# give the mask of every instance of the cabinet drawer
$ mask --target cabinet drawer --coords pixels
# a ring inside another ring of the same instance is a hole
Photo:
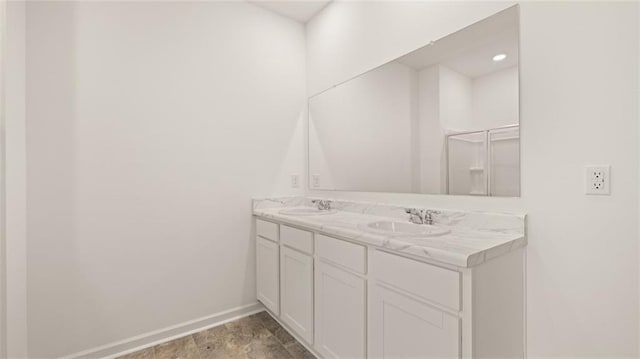
[[[373,277],[378,280],[384,282],[412,294],[455,310],[460,310],[460,274],[457,272],[388,253],[379,251],[374,251],[373,258],[371,258]]]
[[[285,225],[281,225],[280,231],[280,235],[282,243],[288,246],[296,249],[303,252],[311,254],[313,251],[313,234],[310,232],[290,227]]]
[[[256,234],[261,237],[274,241],[278,242],[278,224],[271,222],[265,221],[260,219],[256,219]]]
[[[318,234],[316,236],[316,251],[319,256],[330,261],[360,273],[366,273],[366,247],[360,245]]]

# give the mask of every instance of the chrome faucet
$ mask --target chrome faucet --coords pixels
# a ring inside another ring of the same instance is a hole
[[[323,211],[324,210],[329,211],[327,210],[331,210],[331,201],[329,200],[312,200],[312,203],[316,204],[318,209],[319,210]]]
[[[439,214],[440,212],[432,210],[427,209],[427,210],[422,209],[410,208],[405,208],[405,212],[410,215],[409,222],[416,224],[433,225],[434,223],[433,214]]]

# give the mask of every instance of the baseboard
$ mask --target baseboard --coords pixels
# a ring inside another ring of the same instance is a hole
[[[263,311],[265,306],[257,302],[251,304],[238,307],[225,311],[172,326],[102,346],[86,350],[63,357],[61,358],[68,359],[97,358],[114,358],[146,348],[164,342],[211,328],[239,318]]]

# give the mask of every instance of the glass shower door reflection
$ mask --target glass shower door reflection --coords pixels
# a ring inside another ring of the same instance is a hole
[[[489,131],[489,162],[490,166],[489,175],[489,195],[494,196],[505,196],[514,197],[520,195],[520,191],[519,140],[519,126],[493,130]]]
[[[488,193],[487,182],[488,176],[486,167],[487,157],[487,131],[479,131],[477,132],[449,135],[447,139],[448,193],[459,195],[479,195],[486,196]]]

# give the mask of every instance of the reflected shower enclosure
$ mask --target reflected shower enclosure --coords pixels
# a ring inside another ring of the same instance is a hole
[[[519,125],[512,125],[499,128],[479,131],[448,134],[446,142],[447,194],[493,196],[504,196],[511,197],[518,196],[520,192],[519,145]]]

